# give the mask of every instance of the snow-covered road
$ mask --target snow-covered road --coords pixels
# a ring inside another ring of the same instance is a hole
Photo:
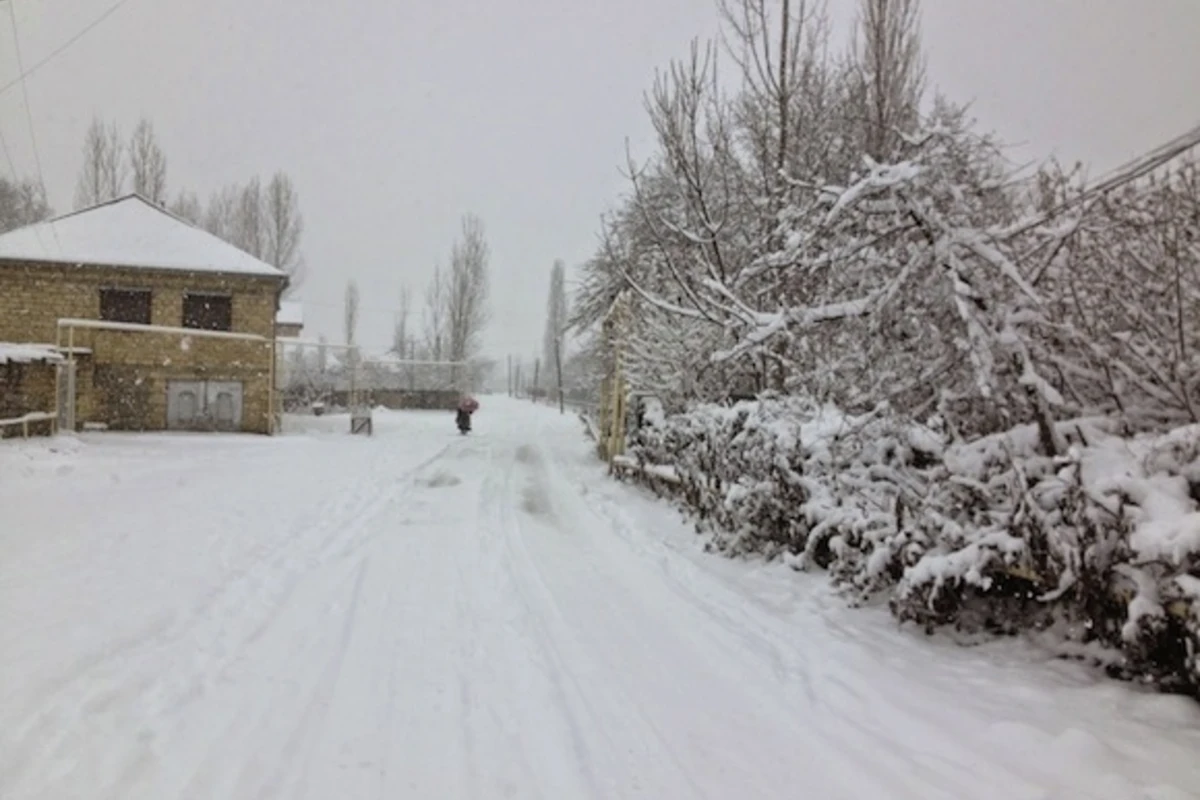
[[[1151,799],[1200,798],[1200,713],[1190,701],[1141,693],[1009,642],[968,649],[898,630],[883,611],[845,609],[818,577],[707,556],[673,511],[634,490],[608,481],[572,417],[500,398],[486,400],[471,437],[457,437],[448,414],[382,413],[373,438],[349,437],[336,419],[315,421],[338,430],[276,437],[106,435],[31,444],[0,443],[0,798],[288,798],[690,798]]]

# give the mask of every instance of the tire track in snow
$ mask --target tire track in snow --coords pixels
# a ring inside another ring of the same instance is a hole
[[[351,543],[349,547],[333,547],[324,549],[325,558],[319,562],[320,572],[338,568],[382,535],[397,532],[387,525],[390,520],[380,518],[383,511],[394,506],[398,498],[395,489],[410,484],[422,471],[438,461],[453,447],[451,443],[420,463],[397,474],[378,465],[372,472],[376,477],[363,492],[372,498],[371,502],[360,506],[346,524],[334,524],[343,533],[339,541]],[[241,709],[228,723],[226,733],[218,739],[218,745],[192,770],[187,787],[187,796],[201,798],[223,795],[212,788],[208,781],[215,775],[219,775],[234,748],[227,744],[231,736],[235,741],[249,738],[252,747],[256,742],[270,741],[276,732],[268,730],[271,721],[291,709],[293,694],[277,688],[266,698],[254,698],[250,705]],[[261,625],[247,645],[257,643],[260,638],[275,636],[276,623],[282,615],[296,613],[295,601],[301,599],[310,607],[315,604],[329,605],[329,601],[313,597],[297,598],[296,591],[306,586],[300,579],[292,582],[286,597],[278,604],[272,617]],[[314,647],[306,640],[291,643],[292,660],[302,664]],[[385,793],[388,782],[386,759],[380,756],[378,771],[381,797],[391,795]],[[385,711],[393,708],[396,695],[394,679],[389,671],[386,693],[388,703]],[[389,582],[382,610],[390,612],[393,607],[393,583]],[[253,769],[239,776],[239,781],[254,781]],[[356,567],[365,567],[368,554],[361,556]],[[380,742],[381,751],[387,753],[387,739]],[[389,654],[394,663],[399,654],[392,650]],[[386,626],[380,626],[381,638],[389,630]]]
[[[486,537],[480,536],[477,542],[457,542],[459,556],[454,559],[454,573],[456,577],[452,587],[456,624],[459,631],[456,659],[459,709],[459,734],[462,740],[466,789],[466,798],[484,798],[480,768],[480,744],[476,729],[479,704],[482,693],[472,686],[471,667],[485,660],[481,657],[485,652],[482,645],[483,633],[478,619],[480,610],[471,604],[467,587],[479,586],[481,575],[468,568],[467,554],[474,546],[482,564],[491,563],[486,557]],[[470,526],[471,532],[479,533],[485,509],[481,484],[481,498],[476,504]],[[481,452],[477,447],[464,448],[463,455]],[[492,461],[494,447],[487,446],[486,461]]]
[[[641,702],[629,692],[619,666],[612,663],[602,647],[594,652],[602,653],[597,663],[604,665],[606,680],[584,680],[568,663],[557,646],[552,644],[559,668],[564,672],[587,709],[597,729],[603,733],[613,753],[623,748],[613,739],[611,730],[592,695],[598,687],[608,685],[620,693],[621,706],[650,733],[657,747],[657,754],[666,756],[674,766],[677,782],[688,785],[690,797],[707,798],[712,796],[693,778],[692,771],[676,750],[671,739],[651,717],[647,715]],[[555,594],[526,545],[526,532],[515,509],[522,508],[526,517],[537,516],[540,510],[537,503],[531,509],[528,498],[531,493],[551,505],[546,480],[545,453],[540,449],[524,444],[525,458],[518,458],[527,468],[527,482],[520,505],[512,488],[512,473],[507,484],[509,500],[506,506],[508,521],[505,542],[508,558],[523,562],[521,574],[532,580],[542,598],[540,607],[551,612],[560,633],[559,639],[568,640],[575,638],[566,632],[580,630],[564,614]],[[580,535],[583,531],[576,525],[568,532],[562,520],[550,519],[545,527],[553,527],[556,535],[568,537]],[[596,603],[609,605],[608,598],[602,593],[592,593],[589,598]],[[546,640],[552,642],[556,639],[543,622],[540,627]],[[631,733],[627,718],[623,723],[623,733]]]
[[[257,648],[239,667],[230,686],[232,697],[217,694],[234,713],[222,719],[208,719],[209,729],[201,732],[195,745],[201,757],[182,769],[179,791],[167,793],[157,788],[151,796],[175,796],[205,800],[211,797],[262,797],[266,792],[282,790],[276,784],[292,777],[296,764],[287,762],[282,754],[304,729],[302,717],[313,710],[335,660],[340,671],[346,648],[338,644],[361,615],[362,586],[366,578],[367,556],[357,562],[340,564],[313,576],[292,599]],[[177,752],[189,751],[186,742],[176,742]]]
[[[120,700],[144,702],[147,698],[166,706],[174,705],[168,697],[195,698],[195,684],[212,676],[212,666],[203,669],[197,662],[211,657],[218,662],[217,670],[237,658],[239,647],[228,647],[229,621],[244,618],[254,602],[270,604],[259,626],[246,639],[252,642],[273,619],[276,612],[285,605],[291,586],[272,596],[270,589],[274,579],[280,576],[284,567],[297,561],[284,540],[262,561],[233,573],[233,577],[205,596],[198,605],[168,624],[158,626],[107,649],[102,657],[74,671],[49,697],[42,695],[39,711],[22,727],[16,728],[16,738],[26,746],[12,753],[14,762],[32,762],[27,749],[38,745],[48,757],[66,749],[70,737],[80,734],[80,709],[103,711]],[[152,667],[158,679],[145,677],[120,689],[121,678],[129,679],[130,662],[153,662],[159,653],[170,653],[167,664]],[[23,773],[5,766],[0,772],[19,779]],[[97,693],[108,695],[106,702],[98,702]],[[344,505],[339,511],[354,510]]]
[[[485,509],[478,499],[483,475],[479,462],[490,451],[485,442],[462,443],[453,449],[454,459],[418,482],[425,489],[416,495],[416,506],[435,504],[443,510],[435,519],[406,523],[406,545],[402,553],[386,543],[378,550],[396,562],[393,568],[404,585],[393,602],[398,611],[383,616],[394,633],[381,652],[391,654],[389,668],[382,670],[382,692],[388,711],[376,725],[382,745],[382,768],[377,782],[359,792],[381,798],[438,796],[488,799],[501,794],[504,784],[500,779],[528,766],[520,746],[504,751],[505,757],[497,760],[498,742],[505,741],[491,731],[492,675],[505,667],[502,655],[486,648],[497,608],[486,588],[488,561],[480,551],[485,537],[477,535]],[[456,465],[469,473],[460,479]],[[487,781],[496,777],[499,790]]]
[[[847,760],[857,747],[837,747],[801,732],[796,725],[804,716],[781,714],[779,707],[783,694],[768,690],[770,677],[779,682],[781,650],[762,634],[749,638],[747,630],[725,630],[730,618],[689,620],[673,612],[660,633],[677,640],[684,650],[663,649],[660,658],[644,660],[645,673],[629,675],[631,665],[612,662],[614,648],[620,640],[638,642],[654,635],[648,621],[666,621],[665,608],[694,609],[694,599],[682,596],[683,608],[644,596],[643,588],[654,586],[656,598],[661,581],[659,559],[650,583],[630,582],[629,566],[643,571],[644,563],[619,563],[580,533],[612,528],[613,522],[595,526],[596,513],[582,506],[576,490],[564,477],[563,463],[536,469],[532,480],[546,482],[541,494],[555,498],[561,520],[532,529],[529,533],[555,534],[545,542],[574,543],[561,566],[572,565],[571,592],[563,594],[570,602],[563,628],[576,631],[606,666],[613,685],[619,687],[643,719],[657,731],[652,718],[645,713],[645,692],[656,682],[671,683],[660,659],[683,659],[673,667],[679,675],[696,672],[696,696],[741,698],[737,713],[746,717],[747,724],[761,725],[755,717],[774,722],[796,739],[797,753],[806,757],[796,765],[824,766],[830,779],[844,773],[850,778],[844,785],[834,781],[827,789],[829,797],[873,796],[905,781],[907,769],[896,760],[883,755],[876,758],[892,760],[896,769],[882,778],[832,766]],[[553,599],[564,585],[560,569],[553,570],[553,582],[523,540],[517,540],[544,592]],[[756,675],[764,665],[746,662],[746,652],[761,654],[773,668],[765,675]],[[715,710],[698,712],[710,732],[725,726],[714,717]],[[747,763],[745,780],[759,781],[759,790],[766,791],[770,783]],[[684,654],[724,653],[729,661],[707,661]],[[618,606],[613,598],[626,598],[641,603],[641,614],[629,602]],[[659,732],[662,749],[672,756],[671,740]],[[656,704],[668,710],[667,695],[658,695]],[[546,547],[538,547],[539,556],[549,556]],[[586,607],[577,601],[583,595],[590,599]],[[694,795],[703,797],[703,790],[695,786]],[[804,664],[804,660],[787,658],[788,662]]]
[[[355,569],[352,592],[336,644],[309,695],[303,711],[281,753],[271,778],[253,796],[294,798],[306,786],[313,742],[319,726],[328,714],[358,615],[363,584],[368,571],[369,560],[363,557]],[[286,779],[294,770],[298,763],[301,768],[289,783]]]
[[[654,572],[669,591],[733,637],[740,626],[756,632],[788,653],[810,643],[822,647],[822,659],[809,659],[805,668],[819,702],[814,704],[801,694],[789,694],[785,685],[778,688],[776,702],[807,723],[805,735],[796,738],[797,748],[829,753],[831,760],[868,750],[873,754],[872,771],[885,780],[881,795],[958,798],[1044,798],[1069,789],[1071,796],[1101,798],[1133,796],[1137,791],[1115,771],[1104,770],[1105,778],[1084,778],[1078,773],[1064,784],[1064,775],[1013,753],[998,752],[990,725],[964,725],[963,715],[1004,720],[1011,713],[995,703],[995,691],[977,697],[949,691],[949,684],[877,668],[913,651],[913,642],[885,649],[904,634],[885,627],[882,641],[872,641],[864,627],[837,614],[865,613],[831,608],[832,598],[821,591],[804,592],[798,609],[777,609],[722,577],[724,569],[704,570],[684,553],[656,543],[656,536],[635,533],[622,497],[641,494],[615,483],[598,492],[581,491],[577,473],[572,486],[554,494],[568,498],[568,504],[593,505],[591,514],[607,517],[613,535],[599,550],[611,558],[624,549]],[[970,681],[974,660],[963,650],[927,648],[926,673],[943,657],[954,663],[950,673],[988,689],[987,678]],[[550,474],[560,484],[571,471],[562,458]],[[632,574],[623,557],[618,557],[612,576]],[[746,661],[746,683],[756,683],[754,661]],[[972,709],[957,709],[955,701],[966,700]],[[688,630],[703,631],[704,624],[691,624]],[[594,507],[598,495],[603,511]],[[695,561],[711,557],[695,554]]]
[[[667,549],[651,550],[638,540],[621,510],[606,503],[603,510],[591,512],[610,521],[613,530],[618,532],[622,541],[644,557],[651,557],[659,565],[664,585],[732,636],[754,645],[755,650],[772,654],[782,684],[780,697],[788,697],[789,678],[800,678],[805,690],[800,702],[792,701],[798,713],[821,725],[822,745],[836,744],[840,752],[849,753],[861,748],[864,741],[874,742],[882,758],[891,765],[892,780],[916,792],[930,791],[930,778],[945,785],[948,778],[955,788],[936,795],[953,798],[977,783],[981,767],[967,767],[937,751],[910,750],[905,757],[888,753],[897,746],[893,732],[874,722],[880,709],[890,709],[891,716],[906,716],[915,735],[910,741],[938,741],[943,732],[925,719],[920,701],[910,703],[874,688],[868,679],[853,682],[805,657],[796,647],[789,647],[789,658],[782,658],[777,642],[796,640],[796,628],[768,621],[765,616],[750,613],[743,605],[746,597],[731,590],[722,592],[720,599],[698,593],[695,582],[684,581],[670,565],[681,563],[692,576],[703,577],[708,575]],[[989,780],[1011,792],[1021,785],[1023,791],[1036,792],[1036,788],[1011,773],[996,771],[994,765],[982,766],[991,773]],[[946,742],[946,749],[957,749],[957,743]],[[795,666],[781,671],[781,663],[790,663]],[[923,776],[916,780],[912,773],[917,772]]]
[[[729,641],[680,630],[679,619],[663,617],[661,606],[649,605],[639,608],[614,603],[614,598],[640,596],[616,576],[624,577],[618,564],[596,560],[586,542],[596,527],[564,507],[562,487],[550,477],[560,472],[547,461],[544,448],[527,448],[524,459],[526,484],[520,494],[510,488],[508,508],[517,509],[505,543],[537,600],[528,600],[530,606],[545,610],[544,635],[552,642],[567,681],[572,684],[614,754],[631,749],[630,741],[640,742],[643,750],[653,753],[651,770],[639,779],[634,777],[645,765],[614,764],[610,772],[635,782],[618,791],[680,792],[685,786],[688,797],[723,797],[734,788],[727,780],[714,786],[696,777],[696,734],[690,723],[701,723],[712,737],[724,738],[726,731],[753,724],[752,733],[763,735],[760,718],[778,721],[777,700],[767,692],[747,691],[740,683],[755,680],[748,674],[711,671],[704,654],[729,650]],[[740,792],[767,791],[772,784],[764,771],[748,763],[742,766]],[[885,790],[886,783],[855,780],[858,790],[829,797],[857,797],[864,792]],[[680,642],[696,642],[700,646],[679,650],[663,646],[680,637]],[[680,681],[696,683],[697,691],[680,693]],[[798,719],[790,719],[781,726],[785,730],[796,727]],[[738,705],[726,697],[756,701]],[[669,763],[674,767],[664,773],[662,764]],[[718,759],[715,774],[723,772]],[[610,736],[620,734],[619,745]]]
[[[570,670],[541,619],[546,609],[534,603],[522,586],[526,577],[518,569],[509,546],[515,522],[512,509],[516,499],[513,490],[514,475],[519,471],[517,454],[509,451],[510,444],[492,450],[481,489],[480,501],[488,549],[488,560],[494,567],[495,588],[517,602],[517,621],[522,623],[526,641],[534,647],[540,675],[545,679],[560,722],[565,726],[577,778],[582,778],[583,786],[576,786],[576,797],[581,789],[590,797],[603,797],[593,765],[594,755],[589,748],[573,706],[581,702],[588,708],[578,685],[571,693],[563,681],[573,679]],[[542,782],[526,758],[523,766],[529,786],[535,786]],[[604,730],[592,715],[593,730]],[[493,720],[498,727],[503,727],[503,721],[494,715]]]
[[[0,756],[0,782],[18,787],[37,775],[34,767],[65,761],[102,725],[107,717],[157,719],[164,713],[177,716],[183,708],[202,699],[207,685],[217,680],[241,658],[246,647],[264,635],[287,604],[295,587],[314,569],[351,556],[357,548],[375,536],[361,536],[363,525],[396,497],[390,489],[406,484],[456,446],[453,442],[398,475],[389,468],[397,451],[383,450],[369,482],[351,475],[320,504],[295,533],[279,536],[260,559],[236,571],[187,612],[109,647],[101,656],[76,666],[48,692],[41,693],[34,711],[22,723],[12,724],[3,736],[13,742]],[[256,623],[246,632],[251,608],[262,609]],[[114,785],[128,785],[130,776],[116,775]]]

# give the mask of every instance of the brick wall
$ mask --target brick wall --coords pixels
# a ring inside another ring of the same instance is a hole
[[[92,350],[90,355],[76,356],[77,423],[100,422],[116,429],[155,430],[166,428],[166,385],[172,379],[230,380],[243,382],[243,430],[254,432],[269,432],[269,378],[274,348],[268,343],[154,331],[120,331],[78,328],[73,331],[73,346]],[[273,338],[279,279],[98,267],[76,267],[0,262],[0,341],[56,343],[58,318],[99,319],[101,288],[147,288],[151,290],[151,325],[181,327],[184,292],[228,292],[232,297],[232,331]],[[51,409],[53,405],[53,377],[51,372]],[[65,331],[62,344],[68,344]]]
[[[167,381],[187,379],[243,382],[243,430],[261,433],[269,432],[269,383],[273,343],[185,335],[155,331],[139,332],[80,328],[74,331],[75,346],[89,348],[93,354],[77,358],[77,415],[80,422],[101,422],[114,429],[155,430],[165,428],[167,421]]]
[[[188,291],[231,293],[233,300],[233,331],[273,336],[277,293],[280,288],[280,279],[109,267],[46,265],[0,261],[0,341],[54,343],[56,333],[56,320],[65,317],[99,319],[101,288],[149,288],[152,292],[151,325],[180,327],[182,323],[183,294]]]

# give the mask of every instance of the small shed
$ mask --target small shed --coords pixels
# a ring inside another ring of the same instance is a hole
[[[0,342],[0,437],[33,433],[48,434],[54,431],[56,417],[56,370],[65,358],[50,345]]]

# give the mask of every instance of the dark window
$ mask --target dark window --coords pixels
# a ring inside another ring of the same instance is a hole
[[[232,304],[230,296],[199,293],[185,293],[183,300],[183,327],[217,331],[232,331]]]
[[[151,291],[147,289],[100,289],[100,316],[103,321],[143,324],[147,325],[151,323]]]

